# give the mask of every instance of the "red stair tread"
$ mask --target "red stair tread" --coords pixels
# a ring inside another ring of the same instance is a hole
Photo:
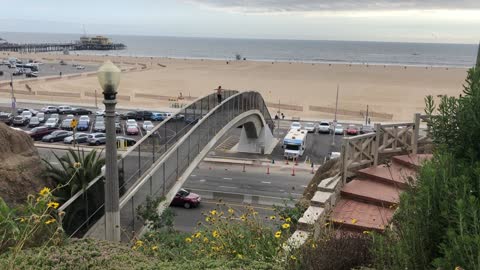
[[[432,154],[419,154],[415,155],[404,155],[394,156],[392,161],[396,161],[412,167],[414,168],[418,168],[424,162],[432,158]]]
[[[360,230],[377,230],[382,231],[389,223],[393,215],[394,211],[393,209],[387,208],[343,198],[336,204],[331,215],[331,219],[334,223],[346,226]]]
[[[370,180],[364,179],[360,179],[356,178],[344,186],[341,191],[350,197],[361,199],[378,203],[385,203],[387,207],[391,205],[399,202],[399,195],[402,191],[402,190],[392,185],[385,184]]]
[[[390,183],[396,185],[400,187],[406,187],[407,183],[407,178],[410,176],[415,176],[417,171],[394,163],[389,166],[383,164],[376,167],[371,167],[363,169],[358,171],[359,174],[363,176],[363,178],[370,178],[373,180],[382,179],[383,182]]]

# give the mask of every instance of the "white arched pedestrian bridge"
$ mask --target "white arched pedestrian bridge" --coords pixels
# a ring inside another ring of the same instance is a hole
[[[240,92],[226,89],[223,93],[223,101],[218,103],[216,93],[198,99],[158,125],[125,153],[118,161],[120,186],[120,211],[122,239],[126,240],[141,232],[144,222],[137,220],[137,208],[146,202],[147,197],[166,197],[162,207],[166,207],[194,169],[215,145],[230,129],[243,126],[242,133],[238,147],[241,152],[270,152],[277,142],[272,135],[274,124],[262,97],[258,92],[252,91]],[[86,189],[79,192],[73,196],[58,209],[66,213],[62,219],[63,227],[70,237],[81,237],[86,236],[100,238],[105,238],[104,213],[104,177],[101,175],[90,182]]]

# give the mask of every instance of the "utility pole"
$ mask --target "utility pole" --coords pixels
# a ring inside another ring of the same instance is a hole
[[[369,107],[369,105],[367,105],[366,114],[365,121],[365,125],[369,124],[367,123],[368,121]]]
[[[281,109],[280,98],[279,100],[278,112],[277,125],[277,132],[279,139],[280,137],[280,123],[281,113]]]
[[[339,84],[337,84],[336,100],[335,113],[333,125],[332,140],[332,146],[335,146],[335,131],[337,122],[337,118],[338,102],[339,88]]]
[[[16,100],[14,95],[13,82],[13,77],[12,73],[10,73],[11,81],[10,80],[11,94],[11,104],[12,116],[15,115]]]

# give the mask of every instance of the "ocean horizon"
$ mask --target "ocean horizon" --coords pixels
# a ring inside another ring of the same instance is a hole
[[[297,62],[314,63],[338,63],[384,65],[429,66],[452,67],[471,67],[475,64],[477,44],[427,43],[395,42],[310,40],[253,39],[186,37],[107,35],[115,42],[123,43],[128,47],[124,50],[114,51],[76,51],[71,53],[101,55],[148,57],[160,57],[223,60],[233,60],[238,53],[243,59],[258,61]],[[81,34],[33,33],[0,32],[0,37],[12,43],[56,43],[77,41]]]

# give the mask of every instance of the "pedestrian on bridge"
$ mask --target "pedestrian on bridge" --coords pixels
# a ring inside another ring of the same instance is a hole
[[[222,101],[222,90],[221,86],[218,86],[217,90],[216,88],[217,93],[217,97],[219,105]]]

